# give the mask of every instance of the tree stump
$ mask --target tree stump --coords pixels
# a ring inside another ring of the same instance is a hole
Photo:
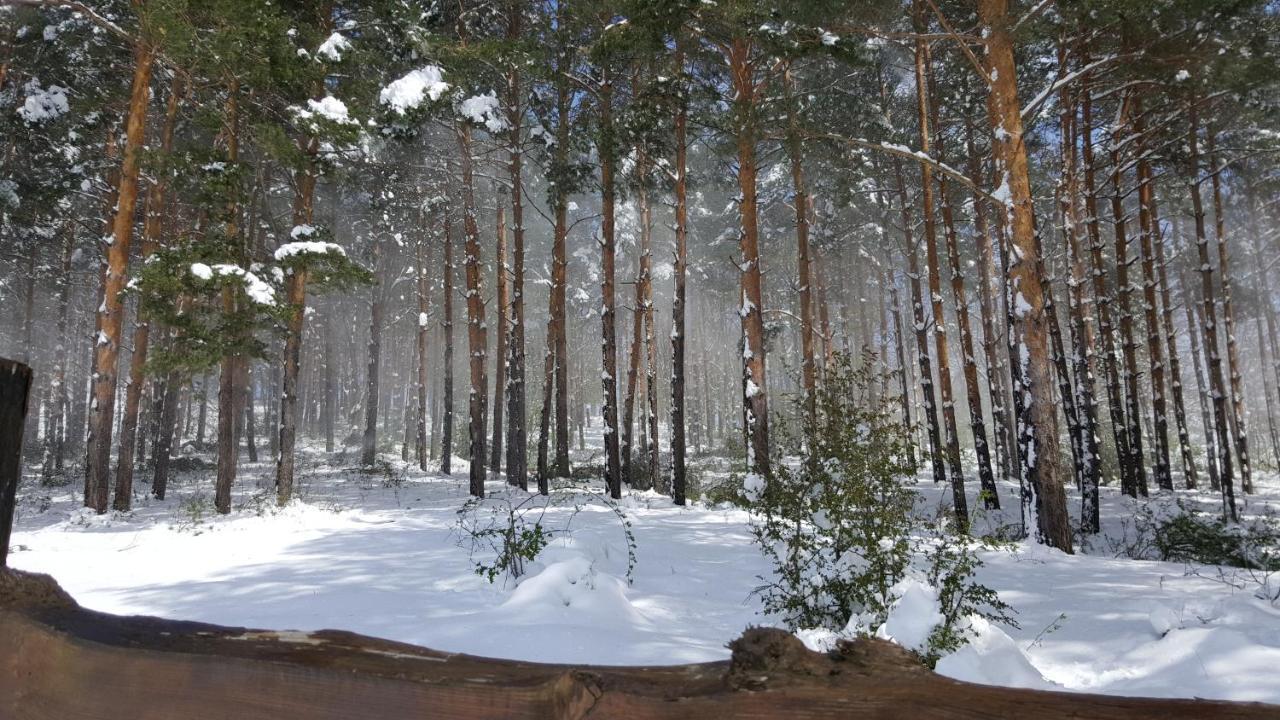
[[[30,368],[18,362],[0,358],[0,568],[6,565],[16,501],[16,490],[21,478],[22,445],[32,374]]]

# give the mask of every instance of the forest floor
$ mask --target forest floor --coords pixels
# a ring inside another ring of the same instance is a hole
[[[331,458],[309,447],[299,460],[300,497],[284,509],[275,508],[271,463],[243,465],[230,516],[212,514],[212,466],[181,471],[163,503],[140,494],[132,513],[97,516],[81,507],[77,488],[42,488],[32,477],[21,493],[11,564],[20,569],[50,573],[82,604],[95,610],[275,629],[341,629],[458,652],[546,662],[657,665],[724,659],[727,643],[751,624],[770,624],[753,592],[770,569],[753,544],[748,513],[727,503],[677,507],[657,493],[628,492],[616,508],[600,500],[598,484],[559,489],[542,522],[557,534],[519,583],[499,575],[493,583],[476,573],[476,564],[492,563],[494,551],[474,545],[458,521],[487,525],[529,496],[493,479],[486,510],[459,513],[468,500],[465,462],[457,461],[452,477],[420,472],[392,460],[381,474],[359,471],[352,453]],[[1019,627],[987,628],[973,644],[940,662],[939,672],[975,682],[1127,695],[1253,700],[1280,704],[1280,608],[1254,596],[1261,577],[1239,569],[1128,559],[1151,541],[1140,506],[1104,488],[1104,533],[1074,556],[1026,543],[986,553],[978,576],[1016,610]],[[1280,479],[1269,474],[1256,480],[1258,492],[1246,498],[1246,515],[1280,512]],[[1015,486],[1003,485],[1004,513],[985,513],[974,521],[976,532],[1019,521]],[[930,481],[917,483],[925,509],[945,513],[949,500]],[[1214,507],[1217,494],[1177,492],[1177,499]],[[626,515],[636,554],[628,583],[628,533],[615,508]],[[809,643],[822,644],[820,634],[802,634]],[[1152,504],[1176,502],[1167,495]]]

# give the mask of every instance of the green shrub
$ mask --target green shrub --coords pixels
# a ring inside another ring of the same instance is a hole
[[[950,535],[945,525],[930,525],[912,512],[919,495],[904,483],[916,470],[910,462],[911,435],[894,413],[894,404],[878,392],[887,378],[874,369],[874,358],[868,354],[856,365],[845,355],[837,355],[828,367],[816,398],[816,418],[807,423],[799,467],[778,464],[772,477],[763,480],[747,475],[743,494],[756,514],[752,526],[757,544],[773,566],[773,576],[757,589],[766,610],[793,628],[855,629],[867,633],[884,624],[905,580],[912,579],[931,585],[937,594],[943,619],[920,654],[928,663],[964,643],[969,615],[1009,622],[1009,610],[991,590],[974,581],[974,572],[980,565],[974,540]]]

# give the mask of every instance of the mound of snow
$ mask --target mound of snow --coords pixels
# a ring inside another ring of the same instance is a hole
[[[622,579],[597,569],[590,559],[584,556],[575,556],[565,560],[552,563],[535,575],[524,578],[502,606],[504,610],[527,613],[543,622],[565,621],[574,624],[594,625],[599,622],[638,624],[646,622],[627,597],[627,584]]]
[[[939,608],[937,592],[933,587],[914,579],[907,579],[898,583],[892,592],[899,597],[891,607],[886,621],[876,632],[877,637],[891,640],[908,649],[919,651],[926,649],[930,635],[935,627],[945,619]]]
[[[973,617],[971,621],[972,638],[969,644],[939,660],[935,669],[939,674],[961,681],[983,684],[1046,690],[1060,690],[1064,688],[1047,680],[1010,636],[981,617]]]

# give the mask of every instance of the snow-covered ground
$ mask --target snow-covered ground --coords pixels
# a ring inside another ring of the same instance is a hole
[[[464,462],[451,478],[399,468],[392,483],[386,476],[327,466],[317,452],[307,451],[299,469],[302,498],[277,511],[267,463],[244,468],[230,517],[212,515],[212,471],[182,472],[163,503],[141,498],[132,514],[97,516],[80,508],[76,491],[25,485],[10,563],[21,569],[51,573],[81,604],[97,610],[277,629],[344,629],[445,650],[539,661],[605,664],[675,664],[726,658],[726,644],[750,624],[769,624],[753,591],[769,568],[752,543],[747,512],[727,505],[677,507],[653,493],[629,493],[620,504],[634,535],[636,555],[632,582],[627,583],[628,541],[617,514],[597,499],[572,505],[573,492],[561,492],[564,503],[548,512],[548,526],[571,528],[554,540],[520,583],[487,580],[475,574],[474,563],[493,559],[458,532],[459,510],[467,500]],[[1126,533],[1133,540],[1133,510],[1111,491],[1103,491],[1108,534],[1087,553],[1070,556],[1023,543],[1015,551],[988,552],[979,577],[1016,610],[1020,628],[994,628],[938,666],[946,674],[971,681],[1127,695],[1216,698],[1280,703],[1280,609],[1252,596],[1244,570],[1221,569],[1244,587],[1222,582],[1217,569],[1115,557]],[[1262,478],[1248,512],[1280,507],[1280,480]],[[942,505],[941,491],[922,481],[925,501]],[[523,495],[494,480],[488,490],[520,500]],[[991,515],[974,523],[977,529],[1008,520]],[[1011,487],[1002,487],[1006,506],[1017,509]]]

